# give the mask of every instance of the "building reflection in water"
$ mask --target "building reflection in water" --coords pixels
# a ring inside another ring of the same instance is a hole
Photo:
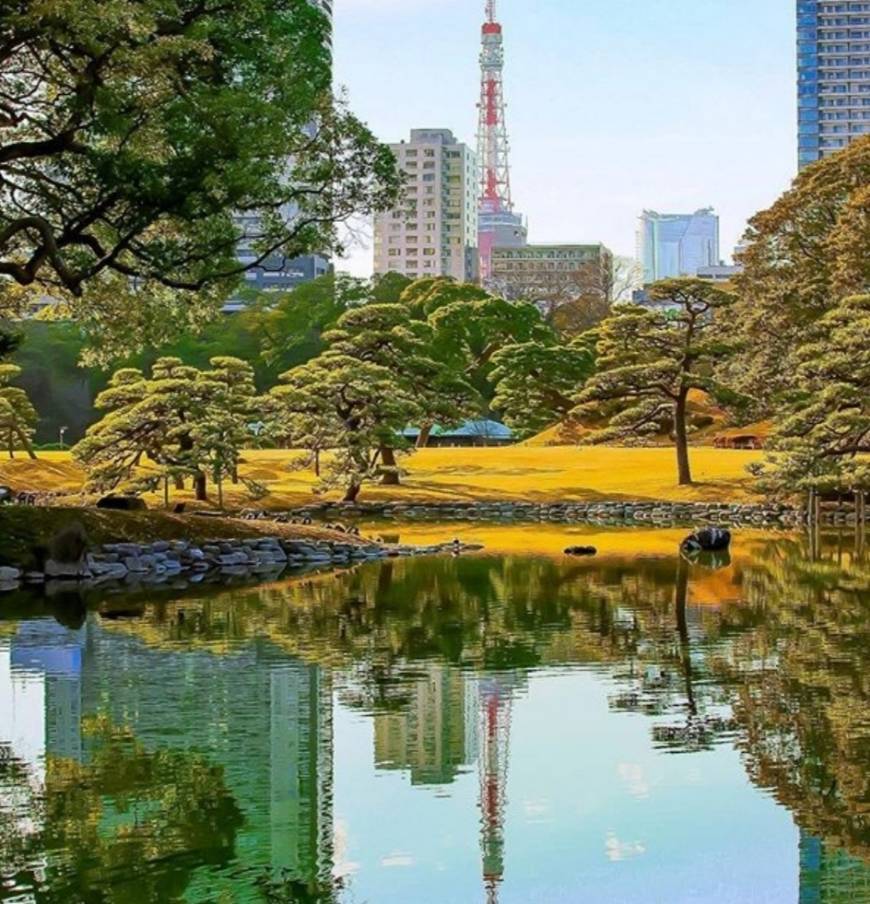
[[[266,878],[310,888],[326,888],[331,882],[333,851],[332,788],[332,684],[328,671],[275,652],[265,640],[226,656],[151,647],[135,637],[102,628],[98,618],[91,616],[80,630],[70,630],[49,619],[20,622],[14,635],[0,642],[0,748],[24,768],[32,791],[44,792],[47,764],[63,760],[89,763],[89,739],[82,726],[95,714],[128,732],[147,750],[194,751],[222,770],[226,786],[245,818],[235,840],[236,865],[225,883],[238,891],[239,876]],[[188,890],[197,900],[215,897],[222,880],[212,873],[201,878],[209,888],[198,889],[195,875]],[[32,832],[44,827],[21,825]]]
[[[68,629],[49,619],[22,620],[0,642],[0,753],[22,765],[30,789],[44,788],[51,761],[90,762],[95,742],[83,727],[96,714],[129,731],[146,750],[194,751],[221,769],[223,780],[244,818],[233,837],[233,864],[194,871],[186,894],[200,901],[233,892],[233,900],[260,900],[238,894],[239,885],[263,874],[313,888],[331,887],[333,868],[333,680],[344,704],[372,714],[375,768],[404,771],[412,785],[437,793],[464,775],[477,775],[478,799],[462,817],[479,824],[481,897],[493,903],[524,851],[505,848],[512,708],[531,671],[591,665],[607,677],[610,712],[646,715],[654,749],[690,755],[724,742],[739,748],[750,780],[790,810],[804,830],[800,844],[800,903],[870,900],[870,868],[859,858],[866,845],[866,668],[868,622],[856,564],[808,562],[803,550],[787,539],[737,559],[737,566],[707,570],[674,558],[616,559],[565,566],[544,558],[486,558],[365,568],[315,584],[291,584],[149,610],[134,622],[112,624],[91,614],[81,629]],[[23,833],[40,829],[12,799],[0,805],[15,816]]]

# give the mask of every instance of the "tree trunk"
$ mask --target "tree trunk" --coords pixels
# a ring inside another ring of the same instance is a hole
[[[170,500],[169,480],[168,475],[164,475],[163,483],[164,495],[164,507],[168,509]]]
[[[690,714],[694,716],[697,712],[697,704],[694,695],[690,640],[688,630],[687,607],[688,585],[688,565],[681,555],[677,562],[677,568],[675,592],[676,621],[680,643],[681,660],[684,674],[688,707]]]
[[[174,478],[174,486],[176,490],[184,491],[185,485],[184,480],[182,476],[177,474]]]
[[[36,460],[37,457],[27,436],[21,431],[17,430],[18,437],[31,460]]]
[[[218,493],[218,507],[222,510],[224,506],[223,491],[222,485],[223,481],[221,477],[218,477],[216,481],[217,485]]]
[[[352,503],[356,501],[361,489],[361,485],[357,483],[352,483],[347,488],[343,501],[347,503]]]
[[[415,445],[417,449],[426,448],[430,439],[432,430],[432,424],[427,423],[422,425]]]
[[[207,501],[207,479],[204,473],[199,472],[194,475],[194,481],[195,497],[197,501]]]
[[[314,451],[313,458],[313,463],[315,476],[319,478],[321,475],[321,465],[320,456],[321,454],[319,449]]]
[[[382,473],[381,480],[381,485],[392,486],[396,486],[401,484],[399,472],[394,450],[390,447],[386,446],[380,446],[380,454],[382,462],[385,469]]]
[[[232,484],[236,485],[239,483],[239,479],[238,464],[234,464],[232,469],[231,476],[231,480]]]
[[[692,484],[692,478],[689,457],[687,427],[686,423],[688,390],[681,390],[674,408],[675,434],[675,439],[678,470],[678,482],[680,486]]]

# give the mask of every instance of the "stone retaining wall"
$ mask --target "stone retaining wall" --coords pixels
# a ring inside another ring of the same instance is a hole
[[[532,521],[567,523],[640,524],[713,524],[725,526],[748,526],[795,527],[806,523],[806,512],[789,506],[773,503],[749,504],[662,502],[606,502],[531,503],[527,502],[455,502],[433,503],[371,502],[349,504],[326,502],[302,507],[282,513],[248,510],[241,514],[246,518],[293,522],[309,518],[315,520],[374,518],[385,518],[399,520]],[[854,524],[854,514],[845,512],[825,512],[822,523],[840,525]]]
[[[43,571],[24,572],[15,567],[0,567],[0,591],[15,590],[23,584],[36,586],[53,581],[75,582],[86,587],[119,582],[133,584],[158,584],[180,578],[193,583],[216,577],[232,578],[273,579],[285,570],[313,566],[340,566],[386,558],[466,552],[478,547],[454,542],[424,546],[392,545],[362,541],[353,543],[330,540],[265,537],[239,540],[221,540],[197,545],[181,540],[146,543],[114,543],[96,547],[79,562],[67,563],[48,560]]]

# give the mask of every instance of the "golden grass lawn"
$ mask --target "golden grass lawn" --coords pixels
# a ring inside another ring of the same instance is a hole
[[[677,485],[674,451],[668,448],[579,447],[544,447],[517,446],[501,448],[428,448],[400,460],[407,473],[400,488],[366,485],[359,500],[445,501],[520,500],[535,502],[615,500],[716,501],[739,502],[753,500],[754,492],[746,467],[760,459],[763,453],[698,447],[691,450],[695,484],[684,488]],[[270,493],[258,506],[280,508],[315,502],[318,480],[310,470],[293,467],[300,455],[289,450],[247,451],[240,473],[264,485]],[[84,474],[65,452],[47,452],[34,462],[20,458],[0,461],[0,481],[19,489],[77,492],[83,484]],[[231,509],[252,504],[243,487],[225,486],[225,505]],[[173,493],[173,501],[190,498],[190,493]],[[150,504],[160,505],[161,496],[149,497]],[[335,499],[337,491],[326,495]]]

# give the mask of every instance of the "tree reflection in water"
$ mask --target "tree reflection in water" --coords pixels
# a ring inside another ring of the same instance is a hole
[[[496,675],[503,697],[521,693],[530,671],[571,665],[602,670],[615,682],[610,709],[646,714],[653,743],[663,752],[692,753],[724,742],[738,745],[751,779],[790,809],[803,832],[802,855],[808,889],[820,875],[850,876],[848,888],[866,887],[870,857],[870,661],[870,565],[841,541],[810,550],[808,541],[796,537],[755,534],[736,543],[732,559],[688,561],[678,554],[617,554],[583,562],[543,555],[484,555],[470,558],[386,561],[333,575],[312,575],[253,589],[192,592],[148,605],[140,618],[102,622],[102,630],[178,657],[195,651],[229,655],[251,644],[268,644],[270,657],[285,656],[327,671],[342,702],[375,716],[376,759],[380,768],[407,767],[421,783],[449,783],[466,765],[462,719],[450,711],[463,705],[463,676],[473,676],[484,688]],[[263,890],[270,900],[332,900],[341,889],[272,875]],[[444,713],[442,736],[434,740],[409,716],[435,682]],[[108,857],[104,841],[74,835],[51,843]],[[216,835],[201,854],[232,843],[230,835]],[[181,874],[163,879],[171,896],[184,881]],[[437,763],[421,749],[430,742],[439,748]],[[160,841],[171,847],[184,825]]]

